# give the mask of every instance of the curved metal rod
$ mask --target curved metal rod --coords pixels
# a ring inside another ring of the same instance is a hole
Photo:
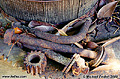
[[[86,21],[81,28],[78,34],[77,34],[70,36],[60,36],[53,34],[42,32],[38,30],[33,29],[29,28],[31,29],[27,29],[32,33],[36,35],[38,37],[46,40],[49,41],[62,44],[70,44],[81,41],[86,35],[90,26],[92,21],[91,18],[86,18]]]

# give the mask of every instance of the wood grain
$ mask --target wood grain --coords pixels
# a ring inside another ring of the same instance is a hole
[[[0,7],[2,7],[2,8],[7,14],[17,18],[20,19],[29,21],[32,20],[38,20],[51,23],[60,23],[60,22],[72,20],[79,17],[83,15],[91,9],[95,4],[98,0],[64,0],[48,2],[34,2],[22,0],[0,0]]]

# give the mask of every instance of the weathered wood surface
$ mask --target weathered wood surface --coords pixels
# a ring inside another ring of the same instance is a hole
[[[64,0],[48,2],[31,2],[23,0],[0,0],[0,6],[7,14],[17,18],[20,19],[29,21],[32,20],[37,20],[53,23],[58,23],[66,21],[72,20],[81,16],[88,12],[96,3],[99,0]]]

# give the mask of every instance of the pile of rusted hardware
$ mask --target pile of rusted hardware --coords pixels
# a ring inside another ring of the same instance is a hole
[[[63,65],[65,65],[64,69],[61,71],[66,74],[70,71],[71,67],[72,68],[72,72],[74,75],[78,75],[81,73],[87,74],[89,71],[95,67],[98,67],[103,60],[106,54],[105,51],[104,46],[108,45],[106,44],[102,45],[98,45],[95,43],[90,41],[88,37],[89,37],[89,33],[90,33],[97,27],[93,27],[96,22],[96,20],[92,18],[95,16],[87,16],[91,14],[90,13],[89,11],[88,15],[83,16],[72,21],[68,23],[64,26],[61,28],[59,28],[60,24],[50,24],[45,22],[35,21],[30,21],[27,26],[23,22],[13,22],[12,25],[12,29],[7,29],[4,35],[4,42],[10,45],[11,44],[13,43],[16,44],[22,48],[27,48],[31,50],[32,50],[25,58],[24,64],[25,62],[26,68],[28,73],[32,73],[33,75],[40,74],[45,71],[45,69],[47,65],[47,58],[51,59]],[[109,4],[114,4],[109,8],[114,7],[114,9],[109,12],[112,12],[108,14],[108,16],[102,11],[102,8],[98,11],[97,16],[97,18],[110,17],[111,17],[113,12],[118,2],[116,1],[112,2]],[[90,11],[92,11],[96,9],[96,7],[92,10]],[[107,6],[106,4],[105,8]],[[103,12],[103,16],[102,14]]]

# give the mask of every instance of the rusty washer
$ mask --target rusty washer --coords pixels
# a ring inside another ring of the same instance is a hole
[[[32,73],[32,75],[35,75],[40,74],[45,71],[45,68],[47,64],[47,60],[45,54],[41,53],[41,51],[38,52],[36,51],[33,52],[32,50],[31,53],[29,53],[25,59],[24,63],[26,66],[27,71],[28,73]]]

